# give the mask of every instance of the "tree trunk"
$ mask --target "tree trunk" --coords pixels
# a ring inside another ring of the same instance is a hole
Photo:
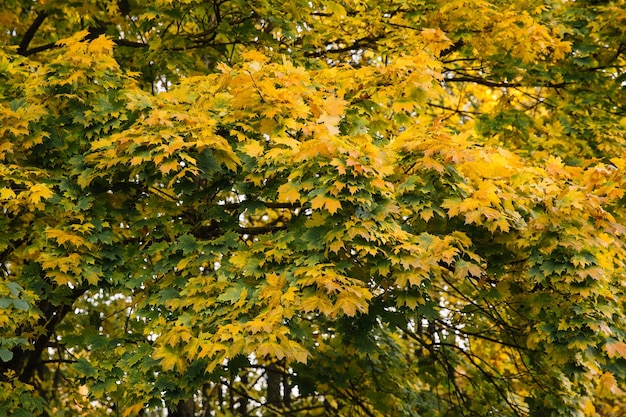
[[[274,365],[270,365],[266,367],[267,379],[267,400],[270,404],[279,406],[282,401],[281,390],[282,374]]]
[[[175,417],[194,417],[195,405],[193,398],[190,398],[186,400],[182,400],[178,402],[175,409],[169,408],[168,411],[168,416]]]

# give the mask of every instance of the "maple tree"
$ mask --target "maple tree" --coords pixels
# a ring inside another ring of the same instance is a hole
[[[626,374],[626,266],[626,69],[626,2],[492,1],[463,0],[313,1],[88,0],[84,2],[9,0],[0,11],[0,223],[0,414],[20,416],[146,415],[433,416],[573,416],[622,415]]]

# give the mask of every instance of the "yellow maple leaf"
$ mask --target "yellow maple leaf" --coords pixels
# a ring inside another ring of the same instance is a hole
[[[307,228],[310,227],[315,227],[320,226],[325,224],[327,217],[327,215],[319,212],[314,212],[307,220],[305,224]]]
[[[610,338],[612,339],[607,340],[606,345],[605,343],[604,348],[609,358],[615,358],[617,357],[626,358],[626,343]]]
[[[144,158],[140,156],[134,156],[136,157],[131,158],[130,162],[131,166],[135,166],[141,164],[144,160]]]
[[[46,277],[51,279],[58,285],[66,285],[69,283],[75,284],[75,281],[72,276],[71,276],[66,273],[58,271],[47,271],[46,273]]]
[[[265,342],[260,344],[258,348],[256,349],[255,353],[261,357],[272,357],[280,360],[286,357],[286,353],[280,344],[273,342]]]
[[[249,140],[243,147],[244,152],[251,157],[255,158],[263,154],[265,150],[264,146],[259,142],[261,141],[253,140]]]
[[[601,396],[605,396],[611,393],[616,393],[621,391],[618,386],[615,378],[612,373],[607,371],[599,379],[597,388],[596,392]]]
[[[176,160],[169,160],[159,166],[159,170],[164,174],[166,174],[173,170],[178,170],[179,167],[180,169],[180,163]]]
[[[47,229],[46,234],[47,238],[51,239],[55,239],[59,245],[65,245],[68,243],[75,246],[89,246],[86,241],[82,237],[68,232],[60,229]]]
[[[254,334],[262,332],[267,333],[271,333],[273,329],[273,323],[267,321],[262,318],[264,317],[258,317],[250,321],[245,324],[245,328],[251,333]]]
[[[178,352],[170,348],[166,347],[157,347],[152,356],[154,360],[160,360],[160,364],[163,370],[166,371],[171,370],[175,368],[181,372],[185,372],[187,364],[184,358],[180,356]]]
[[[309,353],[306,349],[301,346],[296,342],[291,340],[282,340],[282,344],[286,346],[286,350],[288,357],[293,358],[296,362],[306,363]]]
[[[340,132],[338,125],[341,119],[339,116],[332,116],[326,113],[322,113],[322,114],[317,120],[318,124],[323,124],[326,128],[330,136],[334,136],[339,134]]]
[[[367,300],[372,297],[362,297],[361,292],[354,289],[354,292],[350,291],[345,291],[340,294],[337,299],[336,304],[337,309],[340,309],[345,314],[350,317],[354,317],[357,313],[366,313],[369,306]]]
[[[218,163],[223,163],[228,169],[232,171],[236,171],[237,167],[241,165],[240,159],[230,150],[223,150],[217,149],[214,151],[214,155]]]
[[[88,48],[88,52],[95,54],[111,54],[115,43],[105,35],[101,35],[90,42]]]
[[[340,116],[344,113],[347,102],[344,100],[335,96],[329,96],[324,99],[324,102],[326,111],[330,117],[335,117]]]
[[[332,214],[336,213],[342,206],[339,200],[332,198],[327,198],[324,203],[324,205],[325,209],[329,211]]]
[[[325,208],[329,213],[333,214],[337,212],[342,206],[340,201],[334,198],[321,194],[319,194],[311,200],[311,207],[314,209]]]
[[[144,408],[144,404],[145,403],[141,402],[133,405],[129,407],[125,408],[122,414],[122,417],[128,417],[128,416],[137,414]]]
[[[84,271],[84,277],[90,285],[97,285],[100,279],[101,275],[101,274],[97,272],[92,269],[88,269]]]
[[[0,189],[0,200],[7,200],[15,197],[16,196],[13,190],[9,188],[4,188]]]
[[[261,62],[261,63],[269,61],[269,58],[260,52],[256,50],[251,50],[246,52],[242,54],[242,56],[245,61],[252,61]]]
[[[441,29],[437,28],[425,28],[421,30],[421,35],[424,40],[428,42],[440,43],[444,43],[448,46],[452,44],[452,42],[445,34]]]
[[[39,203],[42,199],[45,200],[53,196],[54,195],[53,191],[44,184],[39,183],[32,186],[29,190],[29,200],[33,203]]]
[[[335,307],[326,296],[309,296],[304,298],[303,297],[300,307],[302,311],[307,312],[315,311],[316,310],[325,315],[329,316],[335,314],[337,310]]]
[[[301,199],[301,195],[300,194],[297,186],[292,182],[288,182],[278,187],[278,195],[280,200],[285,201],[291,202],[295,202]]]
[[[72,37],[62,39],[56,42],[56,44],[62,46],[66,46],[82,41],[85,37],[89,35],[89,31],[87,30],[77,31]]]

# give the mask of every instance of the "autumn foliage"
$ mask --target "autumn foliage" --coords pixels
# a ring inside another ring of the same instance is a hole
[[[0,415],[31,416],[484,416],[618,416],[624,414],[626,373],[626,3],[595,1],[311,1],[89,0],[84,2],[11,0],[0,9],[0,311]]]

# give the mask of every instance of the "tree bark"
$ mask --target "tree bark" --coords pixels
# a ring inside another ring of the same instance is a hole
[[[279,405],[282,401],[281,390],[282,374],[274,365],[270,365],[266,368],[267,380],[267,402],[274,405]]]
[[[195,409],[195,404],[193,398],[190,398],[186,400],[182,400],[178,402],[175,409],[169,408],[168,411],[168,415],[172,417],[194,417]]]

